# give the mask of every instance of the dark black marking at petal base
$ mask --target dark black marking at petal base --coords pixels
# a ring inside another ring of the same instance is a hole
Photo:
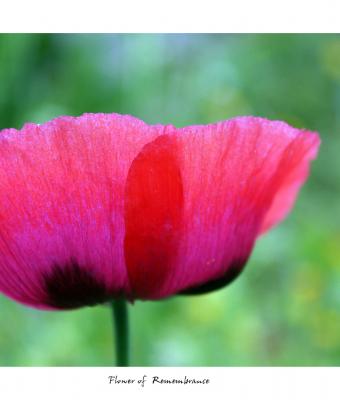
[[[186,289],[178,294],[190,295],[203,294],[220,289],[229,284],[233,281],[240,275],[247,260],[240,260],[233,262],[231,266],[229,267],[227,272],[221,277],[210,281],[204,284],[196,286]]]
[[[50,306],[61,309],[67,309],[78,308],[84,306],[90,306],[107,301],[110,297],[110,296],[104,284],[99,281],[89,270],[88,268],[83,268],[76,262],[78,261],[72,259],[70,262],[65,265],[54,264],[49,274],[43,277],[44,281],[45,291],[47,295],[47,299],[46,301]]]

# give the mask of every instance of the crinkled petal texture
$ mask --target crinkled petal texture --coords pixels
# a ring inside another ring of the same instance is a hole
[[[258,118],[244,117],[206,126],[194,126],[181,129],[173,129],[146,145],[132,164],[127,180],[125,216],[126,223],[125,252],[129,278],[134,297],[159,298],[181,291],[199,293],[217,288],[234,279],[244,266],[257,236],[281,220],[290,210],[299,188],[306,178],[310,160],[315,157],[319,143],[318,135],[295,129],[282,122],[273,122]]]
[[[291,209],[299,189],[307,177],[310,162],[316,155],[319,144],[318,134],[293,128],[284,123],[251,117],[242,117],[215,124],[177,129],[171,126],[150,126],[132,117],[115,114],[86,114],[78,118],[61,117],[40,126],[29,124],[19,131],[12,129],[2,131],[0,137],[0,290],[16,300],[35,307],[50,309],[68,309],[102,302],[112,298],[125,297],[129,299],[157,299],[181,292],[200,293],[223,286],[237,276],[246,262],[257,236],[282,220]]]
[[[164,132],[164,128],[160,126],[151,127],[134,118],[127,116],[96,114],[88,114],[78,118],[61,117],[40,126],[28,124],[20,131],[9,129],[1,132],[0,141],[0,290],[21,302],[41,308],[71,308],[103,301],[110,297],[119,297],[130,291],[124,256],[124,197],[126,178],[132,162],[145,145]]]

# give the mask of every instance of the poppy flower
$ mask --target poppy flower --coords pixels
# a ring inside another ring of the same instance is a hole
[[[20,130],[6,129],[0,132],[0,290],[6,295],[24,304],[43,309],[70,309],[120,298],[134,299],[158,299],[180,293],[201,293],[221,287],[235,278],[244,267],[258,236],[273,227],[286,216],[308,174],[310,162],[316,155],[320,141],[316,133],[293,128],[285,123],[254,117],[240,117],[209,125],[191,126],[178,129],[172,126],[149,125],[133,117],[114,114],[85,114],[79,117],[60,117],[41,125],[27,124]]]

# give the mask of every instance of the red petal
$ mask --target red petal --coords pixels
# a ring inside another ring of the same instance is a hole
[[[183,199],[183,191],[181,177],[176,156],[176,144],[170,136],[163,135],[145,146],[133,162],[127,180],[125,199],[125,222],[126,226],[125,249],[125,257],[132,290],[132,296],[142,298],[149,297],[159,290],[172,272],[172,266],[179,245],[180,235],[179,231],[182,217]]]

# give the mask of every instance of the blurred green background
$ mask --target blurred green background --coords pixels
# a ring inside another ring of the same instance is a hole
[[[137,302],[131,307],[132,349],[132,364],[140,366],[223,366],[340,365],[340,35],[109,35],[13,35],[1,34],[0,39],[0,128],[11,127],[20,128],[25,121],[42,122],[60,115],[79,115],[85,112],[115,112],[134,115],[150,123],[171,123],[177,126],[208,123],[240,115],[255,115],[286,121],[295,126],[319,131],[323,141],[319,157],[313,164],[310,178],[301,193],[294,209],[286,221],[259,240],[244,273],[230,286],[211,294],[194,297],[178,297],[156,302]],[[45,312],[33,310],[0,296],[0,366],[102,366],[112,364],[113,352],[110,311],[105,305],[66,312]]]

